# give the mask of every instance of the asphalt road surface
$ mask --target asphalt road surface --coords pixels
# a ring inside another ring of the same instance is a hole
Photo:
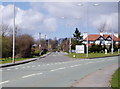
[[[1,69],[0,71],[2,74],[2,80],[0,83],[1,86],[2,84],[2,87],[70,87],[73,83],[87,75],[100,69],[106,67],[113,65],[118,63],[118,57],[109,57],[105,58],[87,59],[77,59],[67,58],[69,57],[65,56],[65,53],[60,53],[61,52],[57,53],[52,53],[48,56],[44,58],[40,59],[39,59],[36,61],[20,65],[10,67]]]

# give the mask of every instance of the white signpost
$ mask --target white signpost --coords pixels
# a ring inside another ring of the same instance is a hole
[[[84,45],[76,45],[75,49],[76,53],[85,53]]]

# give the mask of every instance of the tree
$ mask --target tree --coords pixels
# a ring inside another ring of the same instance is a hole
[[[61,43],[60,46],[62,51],[69,52],[69,39],[68,38],[64,38]]]
[[[106,27],[106,22],[105,22],[99,26],[98,29],[99,32],[104,32]]]
[[[30,35],[26,34],[22,34],[24,35],[20,35],[16,37],[16,57],[23,57],[24,58],[32,56],[31,55],[32,49],[31,50],[33,43],[34,45],[34,40],[33,39]]]
[[[2,40],[2,58],[5,58],[13,56],[12,55],[12,37],[10,36],[4,37],[3,35]]]
[[[81,45],[83,41],[83,36],[81,36],[81,32],[79,32],[78,28],[76,28],[75,33],[73,35],[74,37],[72,39],[72,49],[75,49],[75,45]]]

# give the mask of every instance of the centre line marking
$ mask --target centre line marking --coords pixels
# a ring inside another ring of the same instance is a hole
[[[50,70],[51,71],[55,71],[65,69],[67,67],[63,67],[61,68]]]
[[[10,70],[12,69],[8,69],[6,70]]]
[[[19,68],[14,68],[17,69]]]
[[[11,81],[8,80],[7,81],[1,82],[0,83],[1,84],[7,83]]]
[[[30,68],[30,66],[27,66],[27,68]]]
[[[35,73],[37,74],[33,74],[21,77],[24,78],[31,77],[37,75],[44,74],[42,73]]]
[[[36,66],[31,66],[34,67]]]
[[[71,66],[69,67],[74,67],[81,66],[81,64],[76,65]]]

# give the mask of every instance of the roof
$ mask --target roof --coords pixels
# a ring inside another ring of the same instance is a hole
[[[90,41],[94,41],[98,39],[101,35],[95,34],[92,34],[88,35],[88,40]],[[87,40],[87,36],[84,40],[84,41]]]
[[[88,35],[88,40],[90,41],[94,41],[98,39],[101,35],[99,34],[92,34]],[[114,41],[120,41],[120,38],[117,38],[117,37],[113,35],[114,36],[106,34],[105,34],[102,36],[105,40],[108,36],[109,37],[113,38]],[[84,40],[85,42],[87,40],[87,36]]]
[[[117,38],[117,37],[113,35],[114,36],[106,34],[102,36],[104,37],[102,38],[107,39],[105,38],[110,37],[115,41],[120,41],[120,38]]]

